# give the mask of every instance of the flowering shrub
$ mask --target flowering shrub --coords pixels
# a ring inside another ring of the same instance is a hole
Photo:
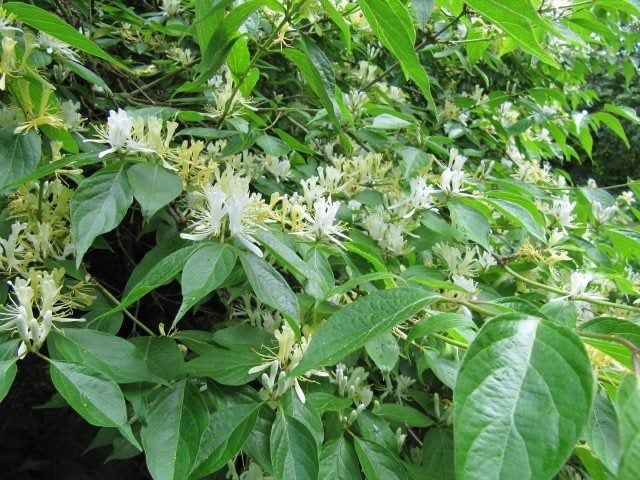
[[[621,72],[631,82],[638,68],[629,58],[639,39],[637,2],[629,0],[206,0],[125,2],[5,2],[0,11],[1,54],[0,213],[1,326],[0,399],[7,394],[25,356],[38,356],[48,367],[60,400],[100,430],[95,444],[113,444],[117,459],[144,455],[150,476],[157,480],[209,478],[254,479],[640,479],[640,294],[638,182],[612,186],[577,185],[557,166],[591,156],[594,131],[606,127],[627,142],[620,120],[640,122],[633,108],[610,104],[592,109],[599,92],[584,87],[591,72]],[[145,301],[152,296],[162,314],[145,314]]]

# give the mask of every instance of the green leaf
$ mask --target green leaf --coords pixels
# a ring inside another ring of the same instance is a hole
[[[283,314],[293,328],[298,329],[297,325],[300,323],[300,310],[298,300],[288,283],[277,270],[263,259],[251,253],[242,253],[240,259],[250,284],[255,294],[261,302],[278,310]]]
[[[204,42],[209,37],[210,39],[203,53],[198,69],[201,74],[198,81],[200,83],[209,79],[222,65],[238,37],[238,30],[253,13],[267,2],[267,0],[251,0],[234,7],[221,21],[217,21],[218,27],[214,33],[210,34],[208,29],[214,24],[207,23],[203,24],[201,37]]]
[[[195,243],[177,250],[161,258],[154,264],[143,274],[137,274],[138,268],[133,271],[125,289],[125,293],[120,305],[110,312],[121,310],[127,307],[137,301],[145,295],[158,287],[168,283],[173,280],[184,267],[186,263],[193,254],[200,249],[208,245],[208,243]],[[145,259],[137,266],[142,268]],[[154,254],[152,250],[149,254]]]
[[[160,164],[140,163],[129,168],[127,172],[127,177],[133,193],[133,195],[140,205],[143,214],[147,219],[154,214],[161,208],[168,204],[179,196],[182,192],[182,180],[175,174],[165,169]]]
[[[197,451],[197,446],[208,424],[209,416],[206,406],[197,388],[184,380],[162,392],[151,406],[149,410],[146,422],[141,431],[143,444],[148,468],[154,480],[180,480],[187,479],[196,459]]]
[[[322,422],[320,413],[307,404],[300,401],[294,391],[294,389],[289,389],[282,400],[281,404],[283,412],[302,423],[307,428],[314,438],[319,448],[324,440],[324,427]]]
[[[413,5],[415,10],[418,23],[424,27],[431,16],[435,7],[435,0],[412,0],[411,2]]]
[[[350,55],[351,51],[351,36],[350,32],[349,25],[345,20],[340,12],[336,8],[330,0],[321,0],[322,6],[325,12],[329,17],[333,23],[337,26],[340,31],[342,40],[345,45],[347,55]]]
[[[371,340],[365,344],[365,351],[378,368],[384,373],[390,372],[395,366],[399,359],[399,347],[397,341],[391,332],[385,332]]]
[[[127,181],[123,170],[114,172],[104,168],[80,183],[69,202],[71,226],[76,242],[76,266],[80,266],[82,258],[92,244],[96,237],[113,229],[121,222],[133,201],[131,189]]]
[[[536,35],[536,29],[540,33],[545,33],[552,30],[551,26],[539,15],[528,0],[521,2],[516,5],[510,0],[465,0],[465,3],[502,29],[506,34],[513,38],[524,51],[537,57],[544,62],[556,68],[561,68],[556,60],[545,50],[541,46]]]
[[[311,40],[305,37],[301,42],[301,51],[290,49],[283,50],[286,56],[295,63],[304,78],[309,84],[314,93],[318,96],[321,104],[326,109],[336,128],[341,129],[340,123],[336,115],[335,102],[335,93],[336,85],[331,63],[319,47]]]
[[[617,228],[613,229],[607,229],[606,232],[619,255],[626,259],[627,258],[640,258],[640,233],[634,230],[622,228]]]
[[[640,325],[636,321],[623,319],[612,317],[598,317],[585,322],[580,327],[580,331],[621,337],[635,345],[640,345]],[[597,348],[623,364],[628,368],[632,368],[632,364],[631,351],[625,346],[612,340],[587,338],[584,338],[584,342]]]
[[[532,235],[540,240],[545,241],[545,229],[546,225],[544,217],[536,206],[530,201],[520,196],[506,192],[492,194],[494,197],[499,196],[502,198],[493,198],[488,201],[506,217],[517,225],[523,227]]]
[[[395,403],[385,403],[380,405],[376,413],[380,417],[393,422],[406,424],[410,426],[419,427],[426,427],[434,423],[426,415],[412,407]]]
[[[367,480],[406,480],[407,476],[400,462],[397,457],[384,447],[376,443],[355,437],[355,450],[363,471]]]
[[[192,375],[208,377],[223,385],[237,386],[245,384],[257,377],[261,373],[255,373],[249,374],[249,370],[263,362],[261,356],[252,349],[231,351],[210,347],[206,353],[187,363],[187,369]]]
[[[261,404],[238,404],[224,408],[211,414],[208,426],[204,432],[200,443],[195,466],[190,478],[198,478],[218,470],[236,455],[243,446],[250,434],[255,424]]]
[[[34,171],[40,159],[41,153],[41,140],[39,135],[31,131],[21,134],[14,134],[14,126],[7,126],[0,129],[0,192],[10,183]]]
[[[441,480],[455,480],[454,443],[452,430],[437,425],[427,431],[423,440],[421,463],[427,469],[430,474],[430,478]]]
[[[397,447],[397,441],[395,436],[388,423],[382,418],[375,414],[365,410],[365,411],[360,412],[356,418],[356,422],[361,434],[364,439],[382,446],[390,451],[395,451]]]
[[[159,337],[146,336],[144,337],[136,337],[129,340],[141,353],[151,372],[155,375],[166,380],[173,380],[182,376],[186,373],[186,365],[183,358],[183,354],[175,341],[171,338],[165,336]]]
[[[594,395],[594,383],[589,358],[579,337],[570,330],[548,321],[514,314],[497,317],[486,324],[468,350],[459,373],[454,392],[454,406],[455,410],[454,435],[456,458],[456,476],[459,480],[476,479],[551,478],[564,464],[588,422]]]
[[[435,106],[431,92],[429,77],[425,69],[421,64],[415,48],[416,35],[411,17],[407,9],[400,0],[358,0],[359,4],[374,33],[386,48],[391,51],[398,60],[406,76],[414,81],[430,104],[431,108],[435,111]]]
[[[184,266],[181,279],[181,284],[183,299],[172,326],[175,326],[178,320],[183,317],[185,313],[204,297],[223,283],[232,271],[236,263],[236,251],[227,245],[214,243],[209,243],[196,251],[189,257]]]
[[[0,361],[0,402],[4,399],[8,392],[15,378],[17,371],[17,366],[16,364],[17,358],[9,360],[4,360]]]
[[[622,452],[617,480],[634,480],[640,477],[640,381],[638,376],[632,374],[625,377],[619,388],[617,407],[620,435],[620,444]]]
[[[359,480],[362,478],[356,454],[354,449],[348,441],[342,435],[327,442],[322,448],[320,456],[320,465],[318,478],[324,480]]]
[[[475,324],[472,319],[463,314],[447,312],[424,317],[409,330],[405,343],[408,347],[413,340],[437,333],[439,333],[453,328],[458,329],[471,329],[475,328]]]
[[[116,336],[90,329],[70,328],[61,333],[52,332],[47,339],[62,356],[64,360],[89,366],[108,376],[117,383],[130,383],[142,381],[156,382],[161,379],[151,373],[140,352],[129,342]]]
[[[11,2],[3,4],[3,8],[8,12],[14,15],[22,22],[36,29],[46,33],[74,47],[91,55],[101,58],[122,69],[128,69],[88,38],[69,25],[57,16],[47,11],[32,5],[20,2]]]
[[[569,300],[555,299],[550,301],[541,307],[540,307],[539,311],[548,318],[558,324],[572,329],[576,324],[578,320],[578,311],[575,303]]]
[[[468,239],[482,246],[487,250],[489,247],[489,241],[490,227],[487,218],[477,209],[468,204],[457,201],[448,201],[447,206],[450,213],[452,225],[457,229]]]
[[[612,472],[618,472],[620,453],[620,447],[617,417],[614,407],[607,397],[600,395],[596,395],[593,411],[585,435],[586,444],[593,449],[602,463]]]
[[[93,425],[107,427],[121,427],[126,424],[127,418],[124,397],[118,385],[109,377],[90,366],[81,364],[56,361],[50,361],[50,373],[53,384],[58,391],[74,410],[78,413],[88,422]]]
[[[317,444],[311,432],[299,421],[279,410],[272,428],[270,441],[271,459],[275,475],[277,480],[314,480],[318,478],[319,462],[319,454]]]
[[[374,292],[343,307],[334,314],[321,325],[312,337],[308,347],[299,364],[292,370],[291,375],[300,375],[314,368],[333,365],[337,363],[346,356],[362,347],[369,341],[381,334],[388,331],[416,313],[437,298],[422,289],[406,287]]]
[[[609,113],[605,112],[596,112],[592,117],[602,122],[612,131],[620,138],[622,139],[628,148],[631,148],[626,134],[622,125],[618,119]]]

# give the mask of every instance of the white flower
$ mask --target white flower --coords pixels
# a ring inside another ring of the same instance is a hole
[[[17,332],[23,340],[18,353],[22,356],[29,350],[39,349],[56,322],[81,322],[85,319],[70,317],[70,308],[69,303],[61,298],[58,272],[45,272],[36,272],[33,277],[37,283],[33,286],[31,277],[26,279],[18,277],[12,282],[8,282],[12,289],[14,294],[9,303],[0,314],[1,330]]]
[[[362,221],[363,225],[367,230],[369,234],[373,240],[378,241],[382,240],[386,231],[388,227],[386,220],[382,211],[380,210],[376,210],[365,217]]]
[[[571,202],[568,196],[566,195],[558,199],[554,199],[551,211],[556,218],[559,224],[564,228],[573,228],[574,226],[573,221],[575,220],[575,216],[573,215],[573,211],[576,205],[576,202]]]
[[[585,110],[580,111],[582,112],[577,112],[572,115],[572,118],[575,124],[577,131],[580,132],[583,127],[585,122],[588,118],[589,113]]]
[[[272,155],[266,155],[264,162],[264,166],[267,171],[276,177],[276,180],[280,181],[281,178],[287,178],[289,175],[291,166],[289,160],[285,158],[281,159]]]
[[[23,232],[27,229],[28,225],[27,223],[14,222],[11,226],[11,234],[5,239],[0,238],[0,264],[2,268],[9,271],[18,270],[22,262],[22,259],[25,253],[25,247],[20,242],[20,238]]]
[[[448,167],[442,172],[439,185],[442,191],[448,194],[453,194],[458,193],[463,190],[463,184],[465,177],[465,173],[462,169],[467,159],[465,156],[459,154],[457,149],[453,148],[450,151]]]
[[[256,240],[252,237],[244,223],[245,217],[245,210],[251,198],[248,192],[230,195],[225,201],[229,223],[229,231],[231,236],[237,238],[237,240],[249,250],[258,256],[263,257],[261,250],[256,246]]]
[[[421,209],[428,210],[433,209],[433,198],[432,196],[435,190],[432,186],[426,184],[425,178],[418,177],[411,180],[410,184],[411,190],[409,201],[414,208],[415,209]]]
[[[448,194],[454,194],[460,192],[462,189],[463,182],[465,177],[465,172],[461,171],[453,171],[448,168],[442,172],[440,181],[439,185],[442,191]]]
[[[59,56],[76,63],[80,63],[80,59],[76,52],[72,49],[70,45],[44,32],[40,31],[37,36],[37,40],[41,47],[49,54]]]
[[[96,143],[107,143],[111,147],[99,153],[99,159],[109,154],[120,151],[150,153],[154,152],[146,146],[144,142],[133,138],[134,118],[128,115],[126,111],[119,109],[117,111],[111,110],[107,122],[106,129],[101,130],[99,134],[101,138],[94,140],[87,140]]]
[[[585,272],[573,272],[570,277],[569,288],[568,292],[571,297],[579,296],[593,298],[593,299],[604,298],[599,294],[595,292],[591,291],[587,291],[587,287],[593,278],[592,274]]]
[[[225,202],[227,195],[221,191],[218,185],[213,186],[209,185],[204,188],[204,192],[206,200],[206,209],[196,210],[195,214],[197,218],[192,233],[182,233],[181,237],[185,239],[196,241],[202,240],[210,236],[216,236],[220,235],[222,226],[222,221],[227,211],[226,209]]]
[[[385,233],[384,238],[382,243],[391,253],[395,255],[399,255],[405,251],[405,246],[403,232],[404,234],[404,229],[402,225],[398,224],[390,224]]]
[[[617,205],[612,205],[603,209],[601,204],[598,200],[594,200],[592,204],[592,212],[595,218],[598,223],[605,223],[609,221],[613,216],[617,210]]]
[[[336,215],[340,206],[340,202],[333,202],[330,198],[326,199],[321,197],[314,202],[313,207],[313,215],[309,215],[310,224],[306,230],[306,234],[319,239],[324,237],[335,243],[340,244],[340,240],[335,237],[348,238],[342,232],[342,228],[340,224],[336,222]]]
[[[628,205],[630,205],[635,202],[634,192],[630,191],[624,191],[618,196],[618,200]]]
[[[175,16],[182,12],[181,0],[163,0],[161,7],[164,16],[169,17]]]
[[[239,176],[230,171],[226,171],[215,186],[205,186],[204,191],[204,202],[193,207],[190,213],[192,220],[189,233],[180,233],[182,238],[195,241],[199,241],[211,236],[219,236],[223,234],[225,229],[225,220],[231,237],[235,238],[249,250],[259,256],[263,255],[261,251],[256,245],[256,241],[251,234],[254,226],[254,214],[251,207],[260,202],[260,196],[252,196],[249,192],[249,178]]]

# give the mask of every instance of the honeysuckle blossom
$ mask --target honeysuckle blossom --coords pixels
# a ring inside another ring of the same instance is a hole
[[[597,200],[592,202],[592,212],[595,218],[598,223],[605,223],[609,222],[618,209],[616,205],[612,205],[607,207],[603,207],[601,203]]]
[[[61,57],[62,58],[79,64],[81,61],[78,55],[70,45],[44,32],[39,32],[37,38],[38,43],[48,54]]]
[[[130,153],[153,153],[153,150],[149,148],[142,140],[133,136],[134,118],[129,115],[126,111],[119,109],[117,111],[111,110],[107,122],[106,128],[101,129],[98,133],[100,138],[86,141],[97,143],[109,144],[111,147],[99,153],[99,158],[102,158],[111,153],[121,152]]]
[[[61,282],[64,272],[60,271],[44,272],[30,272],[29,278],[22,278],[18,277],[13,281],[8,282],[13,294],[9,302],[0,313],[0,330],[18,333],[22,340],[18,355],[23,356],[30,350],[37,350],[41,347],[52,328],[55,328],[54,322],[66,323],[71,322],[83,322],[84,318],[74,318],[70,316],[71,312],[70,303],[61,296]]]
[[[325,238],[339,245],[340,245],[340,239],[347,239],[348,237],[342,233],[343,227],[336,220],[336,216],[341,204],[340,202],[334,202],[329,198],[325,198],[321,197],[314,202],[313,207],[313,211],[309,216],[309,224],[304,233],[308,236],[317,240]]]
[[[572,273],[571,272],[568,290],[568,297],[574,297],[579,296],[594,299],[600,299],[605,298],[597,292],[587,290],[590,282],[593,280],[593,275],[588,272],[583,272],[577,271]]]
[[[573,228],[574,226],[575,216],[573,211],[577,203],[571,201],[569,197],[565,195],[563,197],[554,199],[553,204],[551,208],[551,212],[555,217],[559,225],[563,228]]]

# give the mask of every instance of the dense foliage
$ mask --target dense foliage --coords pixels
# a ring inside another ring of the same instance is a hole
[[[210,478],[299,480],[308,479],[640,479],[640,211],[635,207],[640,184],[598,186],[594,180],[575,185],[564,169],[593,155],[595,135],[607,129],[633,149],[622,126],[640,123],[633,107],[601,100],[593,74],[636,88],[640,9],[634,0],[136,0],[5,2],[1,8],[0,241],[1,301],[0,398],[4,398],[27,355],[43,362],[58,393],[50,404],[71,408],[99,430],[91,448],[113,445],[112,460],[142,455],[154,480]]]

